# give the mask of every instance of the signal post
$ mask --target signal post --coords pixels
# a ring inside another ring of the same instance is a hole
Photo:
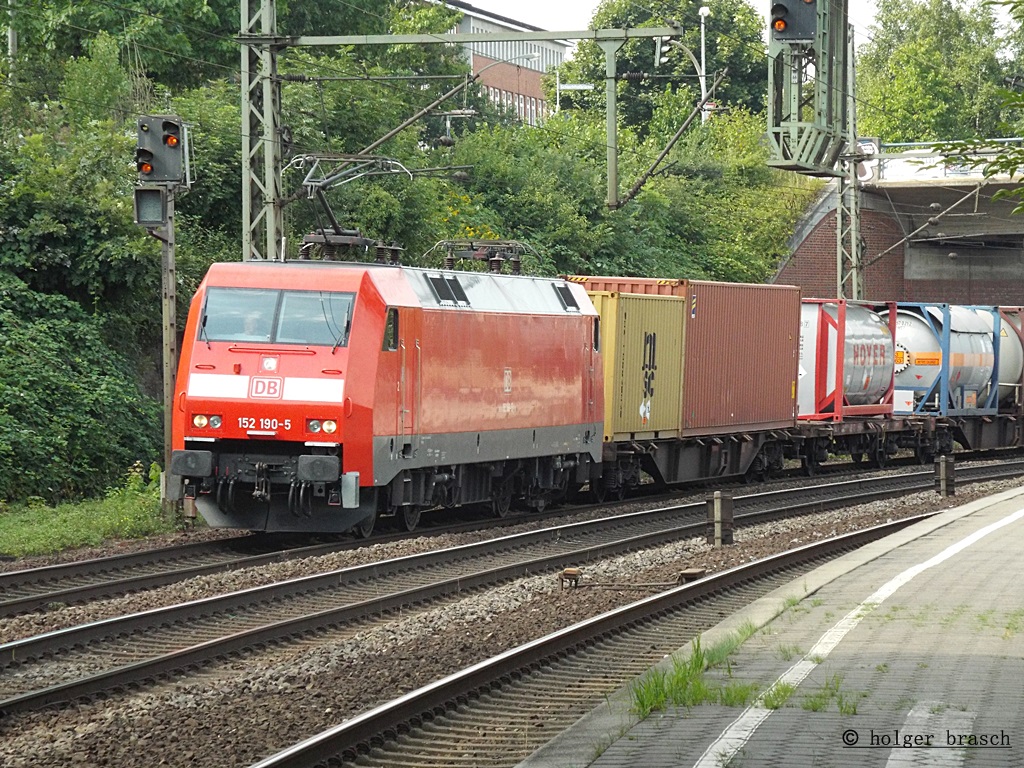
[[[135,158],[139,181],[134,193],[135,223],[143,227],[162,243],[162,331],[164,438],[164,469],[161,486],[161,500],[165,512],[174,512],[181,497],[181,480],[169,473],[172,444],[172,418],[175,372],[177,357],[176,330],[176,295],[174,213],[175,192],[180,187],[188,188],[190,182],[187,128],[179,117],[171,115],[154,115],[139,117],[136,154]]]

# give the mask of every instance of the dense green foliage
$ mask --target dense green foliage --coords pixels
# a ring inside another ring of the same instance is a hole
[[[60,295],[35,292],[19,280],[0,271],[0,421],[0,498],[16,499],[34,495],[53,501],[99,493],[140,456],[155,458],[159,451],[158,412],[154,402],[140,392],[135,372],[125,352],[114,341],[128,336],[122,332],[127,320],[122,316],[87,313],[80,305]]]
[[[983,0],[961,3],[950,0],[878,0],[876,22],[870,29],[867,41],[857,54],[858,126],[860,135],[880,137],[883,142],[943,141],[976,137],[991,138],[1004,135],[998,92],[1002,87],[1004,75],[1016,73],[1015,64],[1004,56],[991,4]]]

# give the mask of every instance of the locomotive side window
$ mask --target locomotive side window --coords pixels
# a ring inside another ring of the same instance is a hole
[[[398,342],[399,320],[397,308],[390,308],[387,313],[382,350],[387,351],[394,351],[398,349]]]
[[[564,308],[568,311],[579,312],[579,306],[569,287],[564,284],[559,285],[555,285],[554,289],[560,300]]]
[[[211,287],[208,291],[199,333],[200,341],[256,342],[346,347],[350,328],[354,296],[350,293],[315,291],[292,291]]]
[[[440,304],[453,304],[465,306],[469,306],[469,299],[457,277],[436,275],[437,276],[428,276],[427,280]]]

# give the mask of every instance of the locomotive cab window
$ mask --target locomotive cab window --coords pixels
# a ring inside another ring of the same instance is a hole
[[[205,341],[253,342],[341,347],[347,345],[355,294],[349,293],[313,291],[250,289],[211,287],[207,291],[203,316],[200,321],[199,340]]]
[[[399,319],[397,309],[392,308],[387,310],[387,313],[382,350],[387,351],[393,351],[398,349],[398,343]]]

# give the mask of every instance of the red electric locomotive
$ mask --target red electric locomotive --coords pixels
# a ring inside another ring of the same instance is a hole
[[[564,280],[325,261],[218,263],[211,268],[192,301],[177,378],[171,472],[183,478],[184,492],[212,526],[271,531],[355,531],[368,536],[378,516],[396,516],[403,527],[412,530],[425,508],[481,503],[503,517],[514,499],[536,508],[589,481],[601,462],[603,382],[596,312],[582,288]]]

